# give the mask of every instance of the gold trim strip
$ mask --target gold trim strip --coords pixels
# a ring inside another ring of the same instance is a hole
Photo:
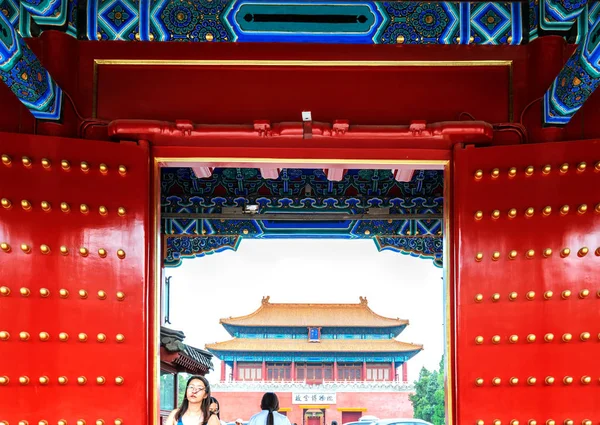
[[[410,60],[404,61],[382,60],[371,61],[351,60],[327,60],[321,61],[299,60],[193,60],[131,59],[95,59],[94,63],[98,65],[153,65],[176,66],[275,66],[326,67],[400,67],[432,66],[445,67],[470,66],[510,66],[514,62],[510,60],[458,60],[454,61],[442,60],[438,61],[432,60]]]
[[[362,408],[358,407],[354,408],[346,408],[340,407],[336,409],[341,412],[366,412],[367,410],[367,408]]]
[[[298,404],[299,408],[306,409],[326,409],[330,408],[330,405],[299,405]]]
[[[324,60],[320,61],[302,60],[174,60],[152,59],[94,59],[93,68],[92,118],[97,118],[98,98],[98,74],[100,65],[111,66],[117,65],[140,66],[199,66],[226,67],[241,66],[272,67],[366,67],[372,68],[379,67],[482,67],[505,66],[509,67],[508,96],[508,113],[509,121],[513,123],[513,60],[458,60],[454,61],[444,60],[437,61],[433,60],[409,60],[405,61],[383,60],[368,61],[362,60]]]
[[[153,250],[150,257],[154,263],[153,266],[153,289],[154,315],[153,321],[154,329],[153,347],[151,347],[153,366],[151,380],[153,387],[150,392],[151,399],[149,404],[152,406],[151,419],[150,423],[153,425],[159,425],[160,407],[160,395],[159,391],[160,375],[160,337],[161,315],[162,311],[161,306],[162,274],[162,259],[160,221],[161,209],[160,194],[161,190],[160,179],[160,164],[156,161],[152,161],[149,167],[152,171],[153,191],[152,205],[150,211],[154,207],[152,220],[153,224],[153,235],[154,239]],[[152,147],[149,146],[150,160],[152,160]]]
[[[455,316],[452,315],[452,307],[454,304],[454,312],[456,308],[453,285],[454,281],[451,273],[452,255],[451,250],[453,239],[451,221],[450,222],[452,203],[452,162],[448,162],[444,167],[444,178],[443,229],[443,271],[445,302],[444,301],[445,315],[445,363],[444,367],[445,375],[445,413],[447,425],[453,425],[454,421],[455,408],[455,378],[456,368],[454,364],[454,354],[453,350],[456,325]]]
[[[179,162],[184,163],[231,163],[235,164],[246,163],[250,163],[254,164],[258,163],[265,164],[281,163],[285,165],[294,164],[321,164],[344,165],[382,165],[386,164],[393,165],[434,165],[442,167],[450,161],[445,159],[435,160],[391,160],[369,159],[327,159],[317,158],[313,159],[295,158],[253,158],[241,157],[237,158],[233,157],[194,158],[170,157],[155,157],[155,161],[160,163],[165,162],[175,163]]]

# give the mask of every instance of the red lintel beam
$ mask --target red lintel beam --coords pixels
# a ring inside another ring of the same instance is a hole
[[[408,125],[350,125],[347,121],[339,120],[332,124],[312,122],[312,140],[377,140],[410,142],[415,141],[421,148],[441,148],[448,149],[456,143],[481,144],[491,144],[494,132],[492,124],[481,121],[453,121],[428,124],[423,121],[415,121]],[[175,145],[180,142],[227,140],[258,140],[282,138],[301,141],[304,137],[303,123],[282,123],[270,125],[264,122],[257,122],[253,125],[202,125],[194,124],[190,121],[179,121],[175,123],[162,121],[138,120],[115,120],[108,125],[109,137],[128,140],[146,140],[157,145]]]

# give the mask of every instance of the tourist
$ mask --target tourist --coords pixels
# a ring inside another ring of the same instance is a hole
[[[172,411],[166,420],[165,425],[220,425],[217,415],[211,414],[209,410],[210,400],[210,389],[208,381],[203,376],[193,376],[188,379],[186,387],[186,392],[180,407]]]
[[[262,396],[261,407],[262,411],[252,416],[248,424],[249,425],[291,425],[289,419],[284,415],[278,413],[279,407],[279,401],[276,394],[267,392]]]
[[[220,406],[218,400],[214,397],[211,396],[210,399],[209,411],[211,415],[216,415],[219,419],[221,425],[227,425],[226,422],[220,419]]]

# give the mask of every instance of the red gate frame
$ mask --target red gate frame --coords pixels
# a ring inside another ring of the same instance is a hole
[[[175,167],[198,166],[202,167],[297,168],[390,169],[436,169],[444,171],[443,238],[443,273],[445,284],[445,352],[446,356],[445,381],[446,418],[448,425],[453,425],[456,411],[455,369],[455,339],[456,333],[454,272],[451,268],[454,253],[451,249],[455,236],[450,226],[452,209],[451,199],[452,163],[450,150],[422,149],[380,149],[335,147],[303,148],[296,145],[289,148],[281,147],[273,148],[225,146],[214,146],[207,147],[156,146],[151,149],[153,164],[153,187],[152,196],[154,212],[154,245],[152,251],[153,278],[151,283],[153,304],[151,313],[154,329],[150,334],[154,335],[150,356],[151,376],[153,381],[150,412],[154,425],[158,425],[158,413],[159,404],[158,378],[160,371],[159,347],[162,265],[160,223],[160,168],[166,166]]]

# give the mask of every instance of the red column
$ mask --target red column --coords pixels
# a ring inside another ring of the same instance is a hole
[[[262,380],[263,382],[267,380],[266,375],[267,375],[266,366],[266,361],[263,360],[262,365]]]
[[[403,362],[405,363],[402,363],[402,378],[403,382],[408,382],[408,375],[407,366],[407,362]]]
[[[334,360],[333,369],[333,380],[336,381],[338,380],[338,367],[337,360]]]
[[[396,379],[396,371],[395,362],[396,361],[392,360],[391,367],[391,381],[395,381]]]
[[[296,381],[295,363],[293,360],[291,363],[291,379],[293,382]]]
[[[233,363],[233,381],[237,381],[238,379],[238,373],[237,360],[234,360]]]
[[[367,380],[367,372],[366,361],[363,361],[362,370],[362,380],[365,381]]]
[[[221,361],[221,379],[220,377],[221,382],[225,382],[226,376],[226,366],[225,361]]]

